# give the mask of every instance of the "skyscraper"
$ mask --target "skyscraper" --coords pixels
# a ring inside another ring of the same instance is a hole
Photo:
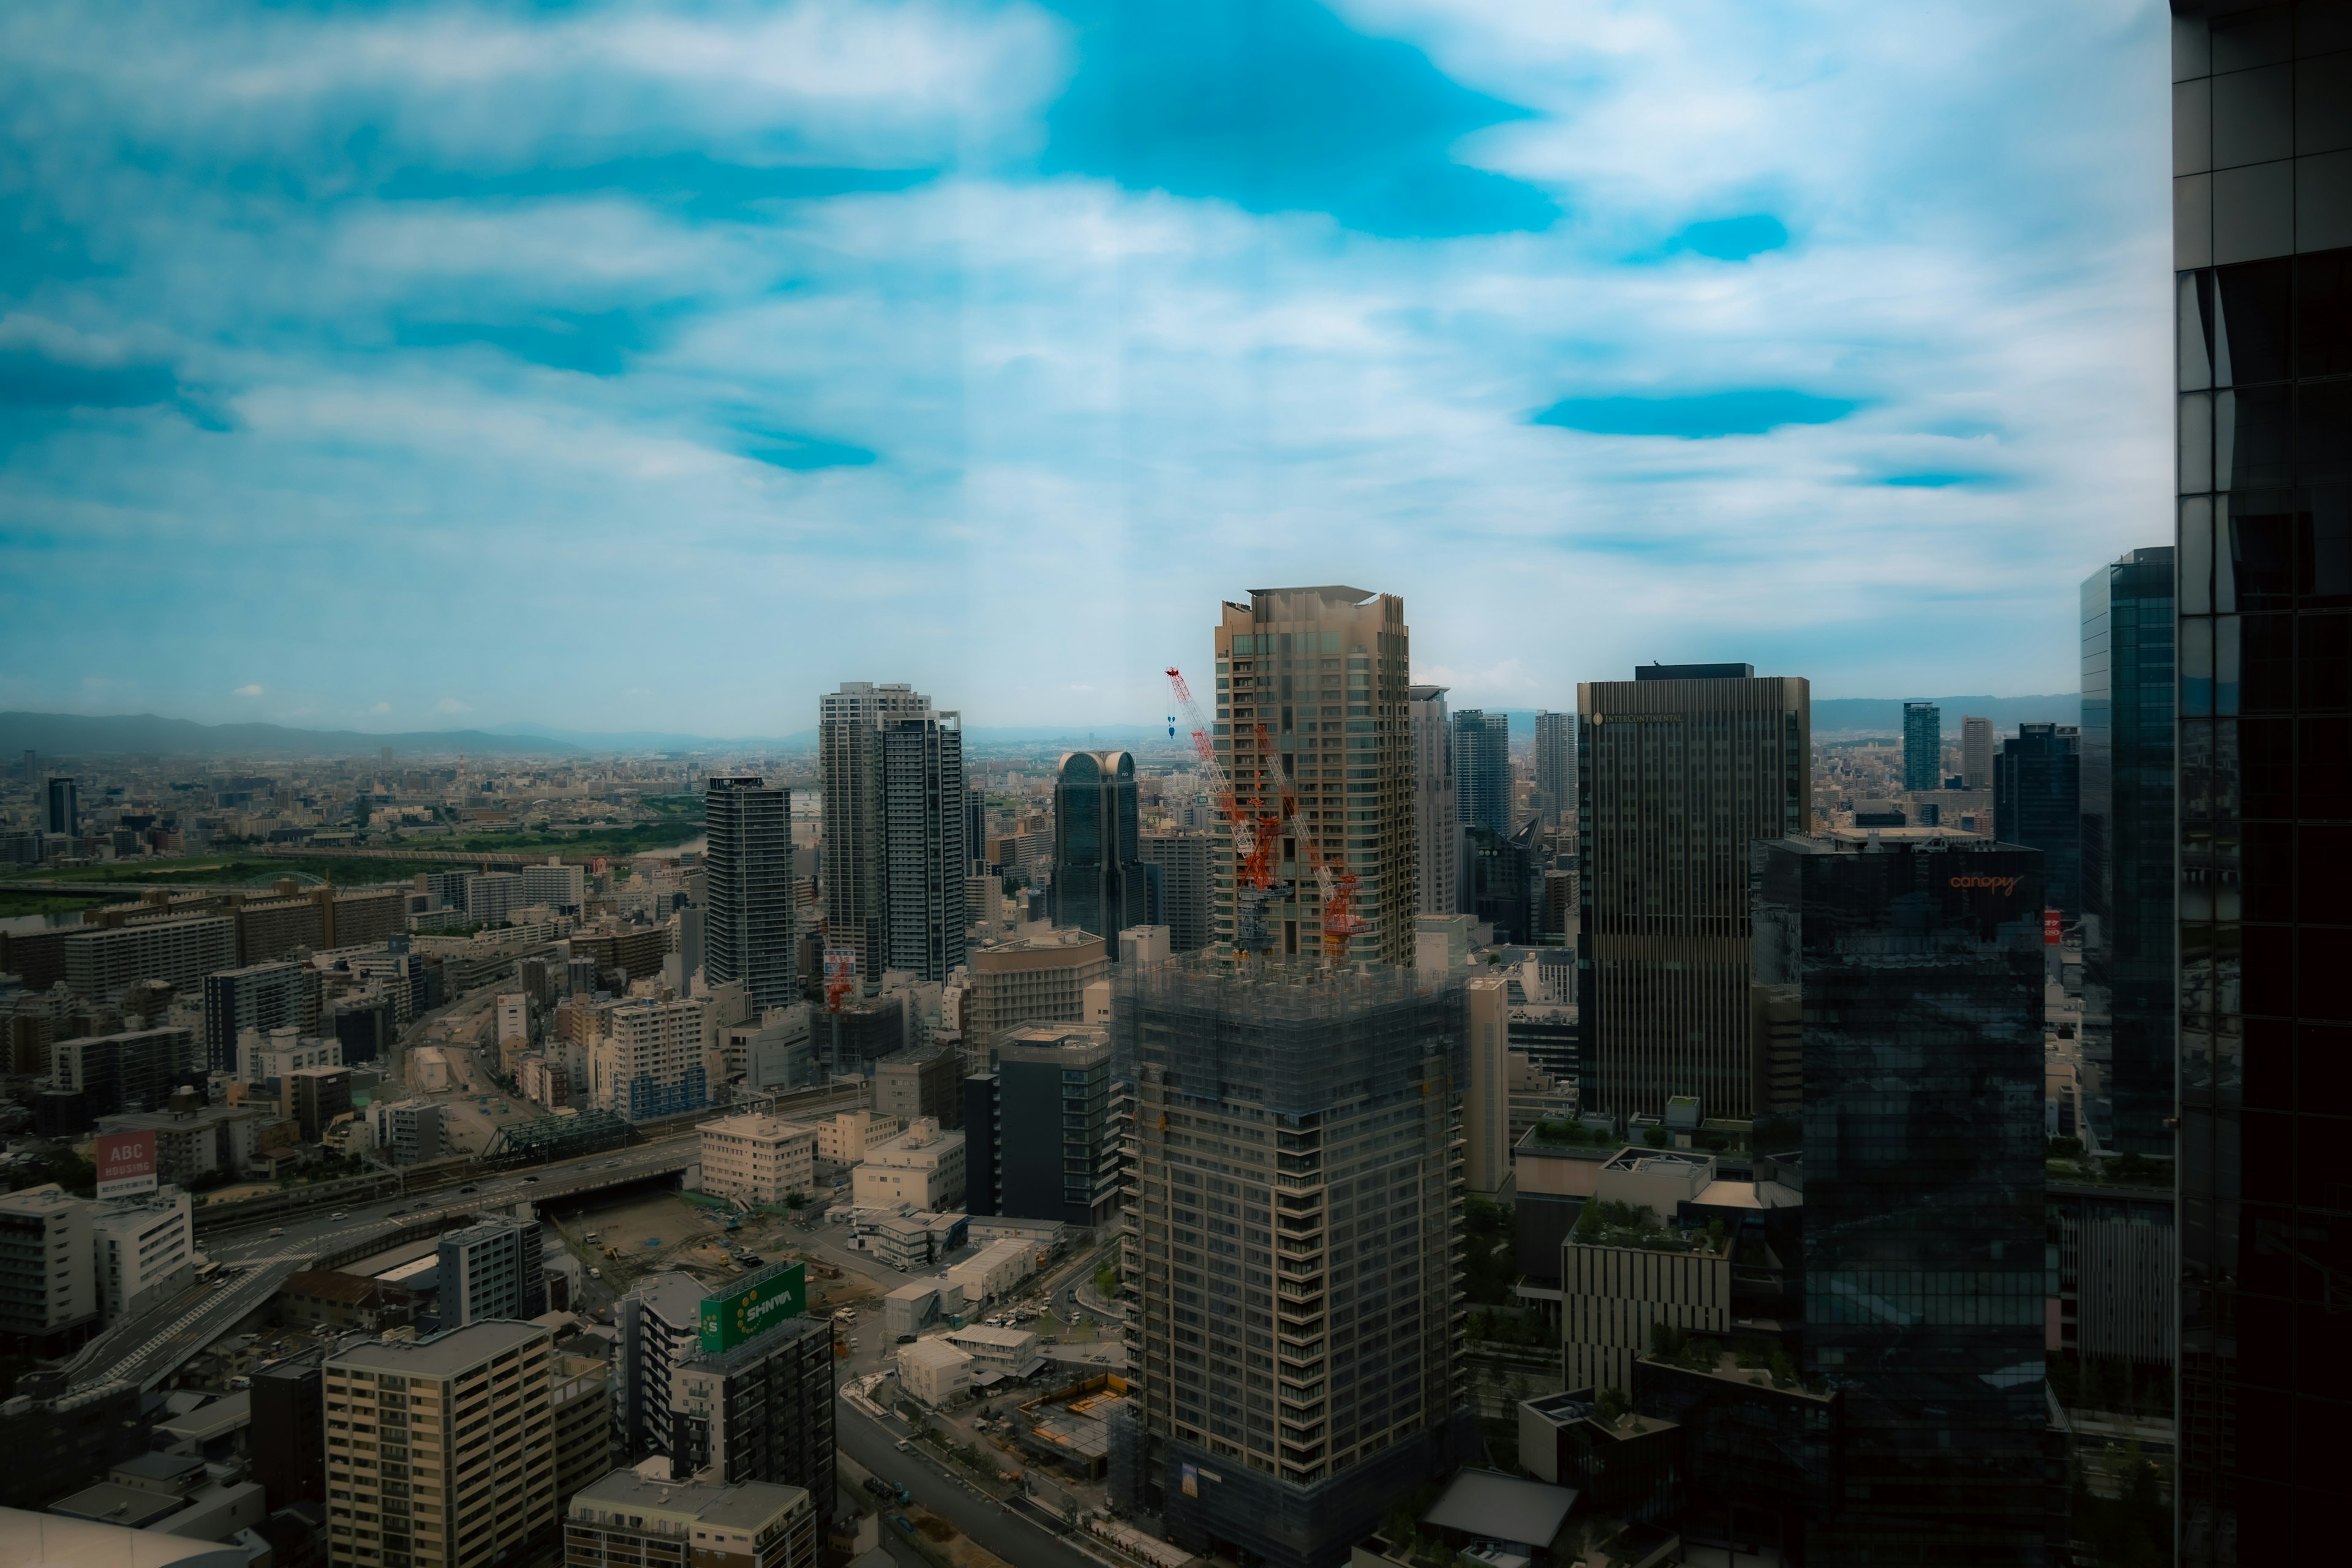
[[[1213,733],[1240,797],[1277,805],[1280,779],[1297,790],[1300,824],[1329,861],[1356,874],[1356,910],[1365,927],[1348,942],[1349,960],[1411,964],[1415,923],[1413,800],[1408,730],[1409,640],[1401,597],[1343,586],[1253,589],[1249,604],[1227,603],[1214,635],[1215,672],[1233,683],[1220,689]],[[1294,845],[1276,864],[1276,894],[1256,906],[1276,957],[1314,954],[1321,942],[1322,901],[1316,880]],[[1247,898],[1229,824],[1219,822],[1214,940],[1226,954],[1246,931]]]
[[[1053,871],[1048,895],[1049,917],[1055,926],[1077,929],[1107,939],[1115,963],[1117,933],[1129,926],[1156,923],[1150,876],[1140,857],[1134,759],[1125,751],[1080,751],[1063,754],[1055,776]]]
[[[322,978],[320,972],[299,963],[288,961],[215,972],[204,977],[205,1035],[203,1043],[207,1071],[228,1072],[236,1070],[237,1036],[249,1029],[267,1034],[281,1028],[294,1028],[305,1034],[316,1033],[320,1019]]]
[[[921,851],[908,862],[907,889],[930,879],[913,868],[950,839],[945,825],[930,826],[932,784],[941,786],[937,809],[953,814],[959,841],[965,803],[959,732],[951,744],[947,738],[949,714],[933,714],[928,699],[906,684],[856,681],[821,698],[819,733],[824,858],[824,893],[828,943],[854,954],[864,988],[878,991],[882,971],[892,966],[890,933],[892,875],[889,847],[892,806],[885,732],[898,720],[935,721],[937,725],[900,742],[896,753],[911,774],[901,779],[898,809],[920,825]],[[943,907],[907,912],[926,931],[921,945],[930,948],[929,927],[945,911]],[[950,788],[946,775],[951,752],[954,777]],[[961,865],[955,874],[961,905]]]
[[[1513,829],[1507,718],[1501,714],[1489,715],[1478,709],[1465,709],[1453,714],[1454,778],[1457,818],[1464,829],[1484,827],[1507,836]]]
[[[2311,1328],[2352,1278],[2352,1198],[2328,1171],[2342,1140],[2352,942],[2340,892],[2352,802],[2352,710],[2344,607],[2352,604],[2352,163],[2343,121],[2346,22],[2341,6],[2314,3],[2251,8],[2174,0],[2173,65],[2179,415],[2179,1183],[2181,1249],[2179,1559],[2186,1565],[2282,1561],[2337,1535],[2342,1479],[2315,1460],[2352,1401],[2352,1369]]]
[[[1452,731],[1444,700],[1448,688],[1434,686],[1409,687],[1410,738],[1418,887],[1417,913],[1445,914],[1456,912],[1460,891],[1460,832],[1455,795]]]
[[[965,901],[967,792],[965,788],[960,714],[952,711],[896,716],[885,721],[883,729],[885,898],[889,966],[939,983],[965,961]]]
[[[1171,950],[1177,952],[1194,952],[1209,944],[1212,936],[1211,922],[1213,840],[1205,833],[1183,831],[1159,834],[1146,833],[1139,837],[1140,855],[1145,863],[1159,869],[1161,919],[1169,927]]]
[[[2021,726],[2020,735],[2006,742],[1994,759],[1994,837],[2000,841],[2039,849],[2043,855],[2044,897],[2069,920],[2081,913],[2080,729],[2074,726],[2029,722]]]
[[[1990,789],[1990,785],[1995,741],[1990,719],[1976,716],[1964,716],[1962,736],[1962,780],[1964,788],[1971,791]]]
[[[1971,837],[1899,828],[1769,839],[1752,847],[1754,971],[1760,987],[1794,986],[1802,1016],[1805,1372],[1841,1394],[1843,1437],[1838,1511],[1808,1532],[1807,1563],[2031,1564],[2045,1563],[2054,1482],[2044,1457],[2044,1186],[2042,1131],[2043,986],[2038,854]]]
[[[793,970],[793,898],[789,789],[767,786],[758,775],[709,776],[705,795],[707,849],[704,863],[704,902],[707,912],[701,931],[702,969],[709,985],[740,981],[752,1016],[798,1000],[799,988]]]
[[[1904,784],[1905,791],[1931,791],[1942,789],[1940,710],[1935,704],[1922,701],[1906,701],[1903,706]]]
[[[1113,1047],[1138,1081],[1123,1268],[1138,1304],[1129,1336],[1148,1450],[1139,1469],[1160,1479],[1168,1531],[1195,1552],[1234,1546],[1279,1568],[1328,1568],[1402,1496],[1469,1458],[1477,1443],[1454,1318],[1460,1297],[1451,1242],[1462,1222],[1460,1086],[1465,1078],[1465,1007],[1460,984],[1403,968],[1265,973],[1181,959],[1122,973]]]
[[[2080,787],[2085,1033],[2105,1037],[2113,1123],[2102,1134],[2112,1146],[2144,1154],[2171,1156],[2176,1071],[2174,979],[2175,647],[2174,550],[2169,546],[2135,550],[2093,573],[2083,584],[2083,653]]]
[[[1538,710],[1535,722],[1534,767],[1538,815],[1545,828],[1559,827],[1575,805],[1575,713]]]
[[[1634,680],[1579,684],[1580,1012],[1586,1037],[1583,1105],[1618,1117],[1661,1113],[1668,1096],[1698,1094],[1706,1116],[1749,1116],[1752,1050],[1748,973],[1748,847],[1752,840],[1808,831],[1811,816],[1809,683],[1802,678],[1757,678],[1746,663],[1638,667]]]
[[[56,776],[47,780],[46,814],[46,829],[47,833],[78,836],[79,827],[78,780],[71,776]]]

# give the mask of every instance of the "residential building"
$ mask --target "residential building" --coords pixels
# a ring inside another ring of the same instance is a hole
[[[606,1034],[592,1045],[590,1054],[593,1103],[632,1121],[694,1110],[709,1102],[706,1058],[709,1034],[708,998],[668,999],[634,998],[614,1004],[606,1013]]]
[[[814,1124],[816,1134],[816,1159],[822,1164],[839,1170],[856,1165],[866,1159],[868,1147],[905,1131],[905,1122],[867,1110],[844,1111]]]
[[[372,1103],[368,1110],[373,1147],[387,1155],[393,1164],[403,1165],[440,1159],[446,1152],[442,1105],[435,1100],[418,1098],[397,1101]]]
[[[2314,1],[2255,8],[2176,0],[2171,8],[2178,398],[2179,868],[2179,1560],[2186,1568],[2330,1553],[2342,1480],[2315,1462],[2314,1443],[2352,1402],[2352,1370],[2312,1336],[2314,1300],[2344,1300],[2347,1204],[2340,1184],[2323,1175],[2341,1134],[2344,987],[2352,945],[2340,909],[2337,848],[2352,814],[2342,608],[2352,597],[2343,497],[2352,444],[2344,302],[2352,258],[2352,167],[2341,126],[2347,37],[2339,7]]]
[[[299,1270],[286,1277],[275,1298],[278,1320],[284,1327],[327,1335],[346,1331],[375,1333],[413,1324],[416,1316],[417,1295],[403,1284],[383,1279],[330,1270]]]
[[[1902,708],[1903,744],[1903,788],[1907,792],[1935,791],[1944,788],[1941,757],[1940,710],[1935,703],[1921,701],[1905,701]]]
[[[1490,1198],[1502,1192],[1511,1170],[1509,1121],[1508,980],[1499,973],[1472,976],[1465,984],[1465,1052],[1467,1067],[1463,1084],[1463,1117],[1465,1175],[1469,1193]]]
[[[2041,856],[2013,846],[1906,828],[1769,839],[1753,849],[1755,971],[1759,984],[1796,987],[1803,1023],[1804,1371],[1842,1397],[1843,1498],[1838,1514],[1815,1525],[1808,1562],[2044,1563],[2056,1477],[2045,1458],[2045,1237]]]
[[[1127,1342],[1158,1501],[1170,1535],[1191,1551],[1222,1543],[1283,1568],[1324,1568],[1406,1495],[1477,1451],[1456,1317],[1461,1297],[1452,1241],[1463,1226],[1459,1089],[1467,1070],[1460,985],[1402,967],[1261,973],[1182,959],[1121,975],[1116,1047],[1139,1071],[1122,1266],[1135,1305]]]
[[[486,1218],[470,1226],[443,1233],[438,1242],[437,1292],[440,1319],[447,1329],[488,1320],[530,1320],[547,1311],[547,1292],[543,1259],[544,1242],[541,1222],[500,1215]]]
[[[618,1331],[614,1411],[615,1444],[627,1462],[652,1455],[675,1456],[671,1415],[675,1372],[698,1349],[704,1289],[691,1275],[665,1270],[639,1279],[616,1305],[615,1319]]]
[[[520,872],[524,907],[546,905],[566,913],[578,914],[585,899],[585,867],[564,864],[551,857],[546,866],[525,866]]]
[[[756,1483],[725,1485],[659,1480],[621,1468],[598,1479],[571,1498],[564,1522],[565,1561],[572,1564],[628,1563],[648,1568],[813,1568],[820,1535],[808,1489]]]
[[[604,1356],[557,1353],[551,1385],[556,1494],[559,1501],[570,1498],[611,1472],[614,1465],[612,1412],[614,1366]]]
[[[796,1003],[800,990],[793,965],[795,932],[790,791],[754,775],[712,775],[705,790],[704,925],[702,966],[708,984],[740,982],[752,1016]]]
[[[1210,942],[1214,845],[1208,834],[1191,831],[1141,834],[1139,839],[1140,858],[1146,866],[1155,868],[1159,882],[1160,916],[1169,930],[1171,950],[1178,952],[1196,952]]]
[[[1575,808],[1577,786],[1575,764],[1576,714],[1538,710],[1534,725],[1534,783],[1538,818],[1547,829],[1564,826]]]
[[[817,1510],[820,1520],[831,1519],[836,1483],[835,1349],[831,1320],[796,1314],[725,1350],[698,1344],[688,1351],[673,1373],[670,1405],[672,1475],[730,1483],[760,1482],[803,1488],[827,1503]]]
[[[2112,1125],[2098,1130],[2104,1145],[2146,1155],[2171,1157],[2176,1090],[2175,925],[2176,702],[2174,548],[2139,548],[2093,573],[2083,584],[2083,655],[2080,786],[2085,1048],[2105,1047]]]
[[[2021,724],[2019,736],[2005,742],[1994,760],[1994,838],[2037,850],[2042,855],[2044,895],[2052,908],[2071,921],[2082,913],[2081,876],[2080,729],[2076,726],[2044,723]]]
[[[1507,717],[1500,713],[1490,716],[1480,709],[1464,709],[1453,714],[1453,744],[1457,821],[1463,828],[1482,828],[1506,836],[1516,826],[1512,806],[1512,774],[1509,762]]]
[[[1085,987],[1110,973],[1106,937],[1066,929],[989,944],[975,951],[969,961],[972,984],[972,1027],[966,1040],[971,1047],[987,1047],[1004,1031],[1027,1022],[1082,1022]]]
[[[369,1342],[331,1351],[323,1364],[330,1562],[337,1568],[406,1563],[415,1568],[476,1568],[546,1536],[559,1518],[551,1398],[556,1359],[547,1330],[526,1322],[487,1321],[452,1329],[425,1340]]]
[[[952,711],[892,715],[884,721],[882,731],[883,858],[888,969],[907,972],[929,983],[941,983],[966,960],[967,911],[963,904],[969,853],[964,834],[966,800],[960,715]]]
[[[1445,700],[1448,687],[1428,685],[1409,687],[1409,739],[1414,814],[1418,915],[1444,915],[1456,912],[1459,897],[1460,821],[1458,816],[1453,732]]]
[[[888,826],[884,732],[888,721],[903,719],[921,720],[932,715],[929,699],[904,683],[846,682],[820,700],[819,755],[823,811],[824,919],[830,947],[852,954],[859,978],[872,988],[890,963]],[[961,822],[961,784],[958,777],[955,816]]]
[[[353,1110],[352,1074],[349,1068],[339,1066],[316,1066],[295,1069],[281,1080],[281,1113],[295,1120],[302,1142],[320,1142],[338,1119],[349,1115]]]
[[[1053,863],[1047,897],[1050,920],[1055,926],[1077,930],[1108,940],[1129,926],[1159,923],[1150,875],[1140,857],[1134,760],[1124,751],[1080,751],[1063,753],[1055,773]]]
[[[907,1205],[917,1210],[940,1211],[961,1204],[964,1194],[966,1139],[961,1131],[943,1131],[929,1118],[913,1121],[903,1134],[868,1145],[865,1160],[853,1170],[853,1201],[861,1208]]]
[[[485,927],[497,927],[508,923],[514,912],[527,906],[523,877],[515,871],[478,872],[466,882],[466,911],[468,923]]]
[[[242,1084],[280,1087],[292,1074],[306,1068],[343,1067],[340,1040],[305,1037],[292,1028],[281,1028],[264,1035],[257,1031],[246,1031],[238,1040],[238,1079]]]
[[[1970,792],[1990,792],[1991,786],[1995,737],[1990,719],[1969,715],[1962,719],[1962,789]]]
[[[882,1059],[875,1066],[874,1098],[877,1112],[909,1124],[926,1115],[949,1129],[959,1126],[962,1118],[959,1052],[937,1047],[927,1049],[905,1051]]]
[[[568,939],[574,960],[592,960],[598,974],[614,970],[621,971],[624,990],[629,980],[659,978],[669,949],[670,931],[667,926],[628,926],[611,921],[593,930],[573,931]]]
[[[748,1114],[705,1122],[699,1127],[702,1191],[715,1197],[738,1198],[754,1205],[782,1205],[791,1194],[813,1192],[817,1130],[766,1115]]]
[[[208,915],[132,922],[118,927],[72,930],[63,940],[65,983],[76,994],[93,1001],[117,1001],[134,982],[160,979],[179,990],[194,990],[209,973],[238,966],[236,922],[227,917]]]
[[[299,962],[282,961],[226,970],[203,977],[205,1027],[203,1041],[209,1071],[234,1072],[237,1038],[247,1029],[266,1033],[287,1027],[307,1034],[317,1034],[321,1012],[321,977],[319,972]]]
[[[97,1117],[126,1112],[163,1110],[175,1089],[194,1080],[203,1070],[195,1059],[194,1032],[187,1027],[169,1026],[57,1041],[53,1047],[53,1078],[58,1087],[79,1094],[82,1127],[89,1125]]]
[[[1752,1112],[1747,847],[1753,839],[1808,831],[1811,819],[1809,682],[1800,678],[1757,678],[1745,663],[1637,667],[1634,679],[1579,684],[1580,858],[1579,1007],[1586,1056],[1578,1078],[1583,1109],[1621,1118],[1660,1114],[1669,1096],[1696,1094],[1708,1117],[1746,1118]],[[1683,868],[1671,878],[1657,871],[1666,864]]]
[[[562,1061],[531,1054],[520,1059],[516,1068],[517,1089],[525,1099],[551,1110],[569,1105],[571,1086],[568,1068]]]
[[[897,1347],[896,1357],[899,1384],[912,1398],[935,1409],[970,1391],[975,1358],[940,1337],[930,1337]]]
[[[280,879],[277,897],[238,897],[228,912],[236,926],[238,963],[249,966],[285,958],[289,954],[320,951],[333,946],[328,935],[325,889],[299,892],[291,879]]]
[[[1297,792],[1297,824],[1316,837],[1328,861],[1355,876],[1354,911],[1364,923],[1344,950],[1348,961],[1405,966],[1412,961],[1416,853],[1408,708],[1409,637],[1400,597],[1335,586],[1251,589],[1249,603],[1223,605],[1213,647],[1219,700],[1213,730],[1222,760],[1239,791],[1275,800],[1278,780]],[[1276,889],[1262,893],[1245,884],[1229,823],[1219,822],[1214,920],[1215,946],[1227,957],[1235,950],[1314,957],[1322,947],[1323,909],[1317,879],[1298,861],[1276,862]]]
[[[1118,1207],[1119,1151],[1111,1119],[1111,1048],[1102,1028],[1063,1026],[1029,1026],[1005,1033],[995,1047],[992,1092],[982,1096],[989,1123],[967,1129],[967,1207],[970,1213],[1057,1221],[1086,1229],[1108,1224]],[[987,1207],[971,1201],[973,1186],[985,1185]]]
[[[322,1370],[315,1352],[256,1368],[250,1374],[251,1476],[265,1488],[266,1506],[273,1511],[307,1500],[323,1509],[327,1500],[324,1397]]]
[[[273,1113],[265,1103],[230,1106],[198,1106],[107,1115],[96,1119],[100,1133],[149,1131],[156,1136],[158,1180],[163,1184],[183,1186],[216,1172],[233,1174],[244,1172],[253,1161],[260,1123]]]
[[[92,1205],[50,1183],[0,1195],[0,1331],[34,1353],[53,1353],[68,1336],[98,1321],[100,1311],[93,1263]]]

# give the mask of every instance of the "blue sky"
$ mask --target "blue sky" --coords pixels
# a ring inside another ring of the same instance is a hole
[[[977,723],[1149,721],[1166,710],[1161,668],[1204,662],[1217,601],[1272,583],[1346,582],[1404,595],[1418,678],[1452,683],[1457,703],[1553,708],[1640,660],[1745,658],[1832,696],[2073,689],[2078,674],[2076,584],[2102,558],[2168,538],[2165,13],[2151,0],[1767,4],[1760,0],[1087,0],[682,5],[111,3],[0,8],[0,705],[399,729],[516,721],[777,734],[813,723],[816,692],[843,679],[911,679]]]

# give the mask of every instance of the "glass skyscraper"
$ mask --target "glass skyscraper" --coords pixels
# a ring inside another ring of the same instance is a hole
[[[2185,1565],[2268,1563],[2340,1552],[2343,1469],[2334,1448],[2352,1411],[2352,1365],[2338,1344],[2352,1293],[2352,1189],[2340,1158],[2352,1130],[2352,920],[2344,893],[2352,859],[2352,12],[2337,3],[2246,6],[2174,0],[2172,74],[2179,434],[2179,1208],[2181,1248],[2179,1558]]]
[[[1116,963],[1118,931],[1133,925],[1153,923],[1152,870],[1141,860],[1135,769],[1131,754],[1123,751],[1066,752],[1057,770],[1055,801],[1055,853],[1048,897],[1051,922],[1104,938]]]
[[[2174,1086],[2175,597],[2172,547],[2137,549],[2091,574],[2082,586],[2082,703],[2080,800],[2086,1046],[2105,1048],[2109,1119],[2099,1133],[2111,1147],[2144,1154],[2171,1156]]]
[[[1906,791],[1935,791],[1942,788],[1940,710],[1933,703],[1908,700],[1903,704],[1904,787]]]
[[[2004,742],[1993,760],[1994,837],[2001,842],[2034,848],[2043,855],[2043,890],[2049,905],[2071,919],[2080,914],[2080,731],[2078,726],[2029,723],[2021,725],[2019,735]]]
[[[1463,709],[1453,714],[1454,765],[1457,822],[1465,828],[1485,827],[1507,835],[1512,827],[1512,792],[1508,753],[1507,716],[1501,714],[1489,715],[1478,709]]]
[[[707,844],[704,872],[703,969],[708,984],[741,982],[751,1017],[791,1004],[800,994],[795,967],[790,790],[766,784],[759,775],[715,775],[708,778],[705,798]]]
[[[1808,1526],[1807,1565],[2046,1563],[2057,1477],[2045,1457],[2044,1349],[2043,977],[2040,855],[2013,846],[1916,827],[1763,840],[1752,847],[1753,967],[1759,986],[1794,988],[1801,1012],[1803,1109],[1805,1359],[1807,1374],[1841,1394],[1843,1445],[1837,1510]]]

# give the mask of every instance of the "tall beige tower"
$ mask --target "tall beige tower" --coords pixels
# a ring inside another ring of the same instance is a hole
[[[1297,791],[1298,822],[1333,868],[1344,867],[1356,876],[1356,910],[1365,925],[1346,946],[1349,961],[1411,965],[1417,901],[1409,689],[1409,634],[1399,596],[1337,585],[1252,590],[1248,604],[1227,602],[1214,637],[1215,746],[1242,801],[1261,798],[1276,813],[1284,783]],[[1310,861],[1294,836],[1286,834],[1275,848],[1276,895],[1260,904],[1265,955],[1274,961],[1320,961],[1324,904]],[[1218,825],[1212,934],[1219,954],[1231,956],[1251,924],[1240,856],[1229,825]]]

